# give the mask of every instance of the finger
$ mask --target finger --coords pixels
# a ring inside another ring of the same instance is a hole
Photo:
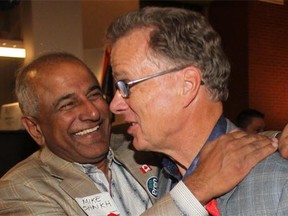
[[[237,144],[239,147],[239,151],[246,155],[251,153],[256,152],[259,150],[260,152],[263,151],[267,150],[271,149],[273,152],[278,146],[278,140],[274,138],[269,138],[265,136],[259,135],[247,135],[234,141],[234,144]]]
[[[244,130],[235,129],[226,134],[228,135],[228,134],[232,136],[234,138],[240,138],[248,134],[247,133],[247,132],[242,131]]]
[[[277,150],[277,142],[275,139],[272,143],[268,140],[269,141],[265,140],[259,141],[257,139],[257,141],[250,144],[251,145],[246,145],[239,150],[238,154],[243,156],[243,166],[242,168],[240,163],[239,165],[239,169],[247,169],[247,171],[251,169],[253,167],[258,163],[273,153]]]
[[[230,133],[223,135],[226,136],[224,135],[229,135],[235,139],[240,139],[238,138],[246,137],[250,138],[253,137],[255,138],[268,137],[263,135],[257,134],[248,134],[247,132],[240,130],[236,130],[238,129],[234,130],[233,130],[229,132]],[[288,133],[288,130],[287,131]]]
[[[235,131],[232,133],[224,134],[205,145],[201,151],[201,155],[205,156],[204,157],[208,154],[212,154],[219,153],[223,152],[227,154],[233,152],[237,152],[241,148],[246,145],[250,144],[253,140],[254,142],[256,140],[247,137],[247,133],[242,131]],[[218,151],[214,151],[215,147],[219,149]]]
[[[275,148],[279,147],[278,146],[278,140],[276,138],[272,138],[262,135],[257,134],[253,134],[253,135],[250,134],[242,137],[243,147],[245,143],[247,145],[252,145],[249,147],[256,148],[261,148],[267,145],[271,145]]]
[[[279,146],[278,145],[278,143],[277,139],[273,138],[270,138],[266,136],[257,134],[249,134],[245,133],[247,134],[235,134],[234,138],[235,138],[233,142],[230,143],[237,144],[238,147],[244,147],[244,146],[253,144],[252,148],[255,147],[262,148],[260,147],[267,145],[265,144],[269,144],[275,147]]]

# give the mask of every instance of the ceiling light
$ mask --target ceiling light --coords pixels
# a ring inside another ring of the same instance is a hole
[[[25,58],[26,56],[26,51],[23,46],[23,42],[22,41],[6,40],[0,40],[0,57],[8,57],[21,58]]]

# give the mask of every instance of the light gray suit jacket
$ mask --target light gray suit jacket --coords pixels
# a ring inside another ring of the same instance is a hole
[[[277,152],[262,161],[254,167],[246,178],[236,187],[233,190],[217,199],[218,206],[222,216],[270,216],[274,215],[281,216],[288,215],[288,160],[283,159]],[[228,121],[227,132],[235,127]]]
[[[77,216],[86,215],[75,200],[76,197],[84,197],[96,194],[100,192],[94,184],[92,180],[80,170],[72,163],[64,160],[55,155],[49,149],[45,148],[37,152],[18,164],[0,179],[0,215],[16,215],[20,216],[33,215],[53,215],[58,216],[62,215]],[[147,180],[152,176],[158,176],[159,172],[157,165],[157,158],[151,153],[139,153],[129,148],[130,142],[125,140],[123,135],[112,136],[111,142],[111,146],[114,150],[115,158],[120,161],[142,186],[150,197],[151,202],[155,203],[155,199],[148,191],[146,184]],[[170,196],[166,195],[159,203],[149,210],[150,213],[145,213],[142,215],[169,215],[169,210],[176,212],[178,211]],[[145,174],[140,171],[142,164],[149,164],[153,169]],[[172,206],[168,209],[165,207]]]

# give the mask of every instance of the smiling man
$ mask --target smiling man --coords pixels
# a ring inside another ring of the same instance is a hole
[[[119,215],[123,216],[152,215],[176,215],[179,211],[176,203],[182,203],[184,198],[192,209],[194,216],[208,214],[205,210],[199,209],[200,203],[205,203],[215,196],[226,192],[237,184],[250,170],[257,162],[276,150],[271,140],[260,137],[247,137],[244,132],[233,133],[211,142],[202,152],[201,161],[195,172],[186,179],[185,183],[189,185],[189,189],[194,193],[195,197],[189,192],[189,200],[182,194],[177,198],[173,200],[169,192],[171,183],[175,183],[175,179],[166,177],[158,167],[160,155],[149,152],[136,152],[122,134],[110,135],[110,113],[96,77],[84,63],[73,55],[65,53],[51,53],[37,58],[19,72],[16,81],[16,92],[23,115],[22,121],[26,129],[37,143],[41,146],[41,149],[14,167],[3,176],[0,181],[0,215],[78,215]],[[136,136],[140,123],[131,115],[128,120],[133,122],[129,132]],[[177,192],[187,194],[187,188],[177,184]],[[142,148],[140,142],[136,148]],[[214,148],[220,145],[224,148]]]
[[[51,53],[38,58],[21,70],[17,77],[16,86],[16,92],[23,115],[22,121],[26,129],[36,142],[41,146],[41,150],[37,152],[11,169],[0,181],[0,215],[120,215],[139,215],[155,202],[156,196],[152,192],[153,187],[147,189],[146,182],[152,182],[158,174],[158,169],[150,165],[151,170],[143,175],[140,169],[143,165],[134,163],[133,152],[126,149],[129,142],[125,142],[121,137],[112,137],[119,146],[114,146],[114,150],[110,149],[110,113],[96,77],[84,63],[72,55],[64,53]],[[145,161],[149,162],[149,157],[154,159],[152,154],[145,156]],[[138,173],[137,177],[132,177],[133,170]],[[125,154],[120,153],[125,150]]]

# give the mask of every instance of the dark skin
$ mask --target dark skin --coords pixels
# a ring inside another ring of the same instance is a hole
[[[45,145],[54,153],[65,160],[73,162],[94,164],[105,173],[107,174],[107,153],[109,149],[110,133],[110,115],[108,106],[102,95],[99,84],[95,77],[91,75],[83,65],[72,62],[65,62],[55,65],[43,73],[38,71],[31,76],[31,83],[33,83],[35,91],[41,99],[39,102],[39,111],[37,116],[24,116],[22,120],[25,127],[30,134],[39,145]]]

